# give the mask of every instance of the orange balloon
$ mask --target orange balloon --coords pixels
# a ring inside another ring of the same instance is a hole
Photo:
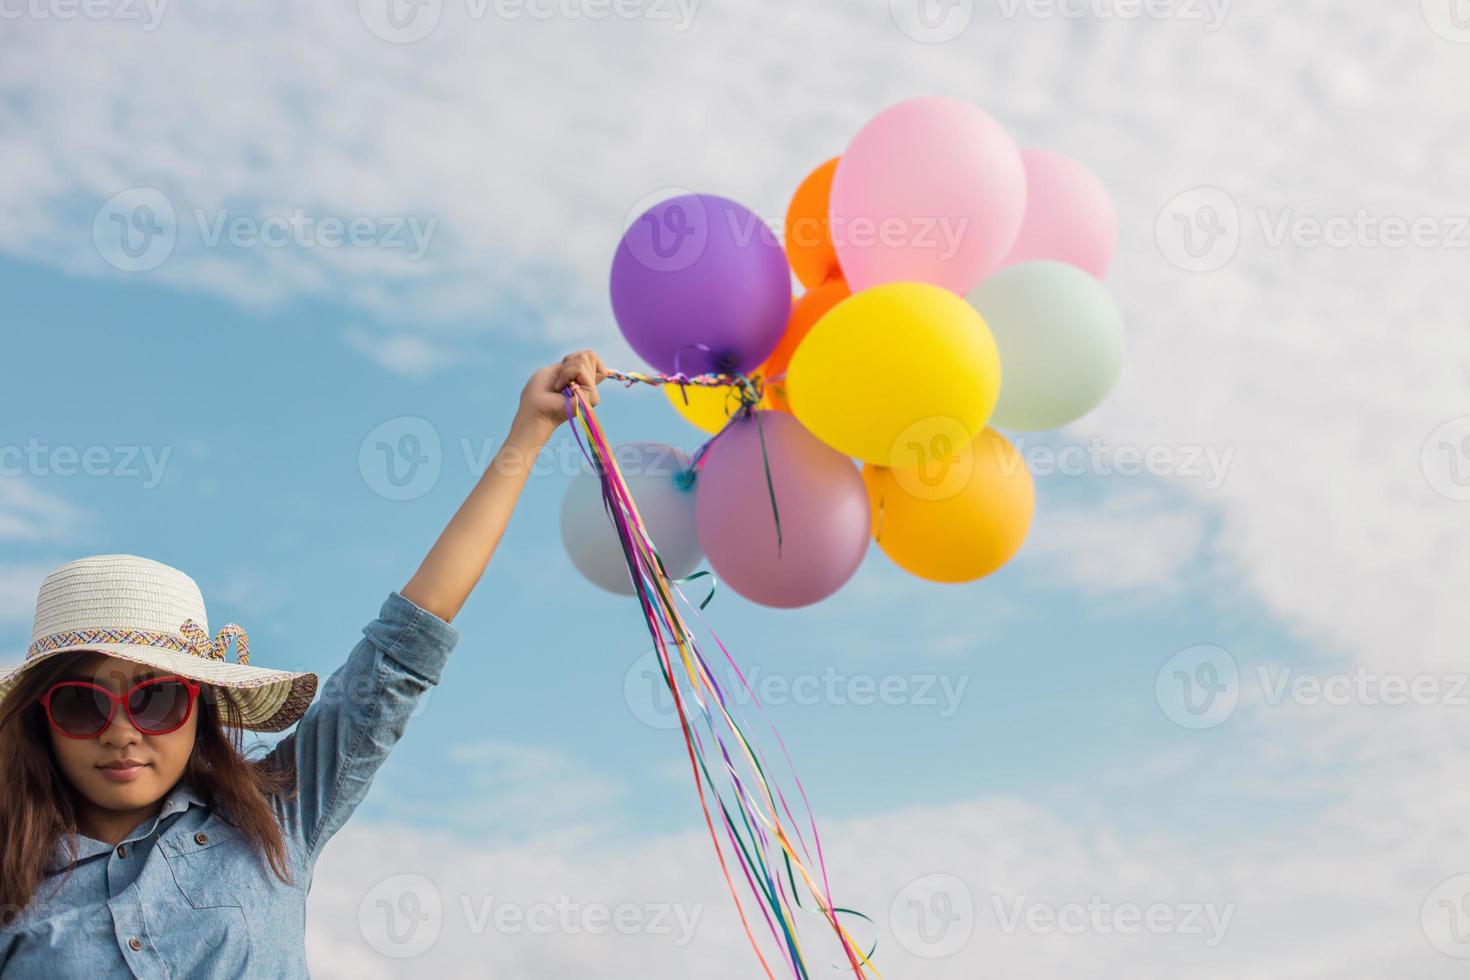
[[[785,236],[786,252],[791,266],[798,279],[809,289],[820,285],[830,278],[842,274],[831,238],[829,214],[829,196],[833,178],[839,158],[834,157],[809,174],[801,183],[792,199],[786,215]]]
[[[911,574],[931,581],[951,583],[969,582],[995,572],[1014,556],[1027,536],[1035,510],[1033,479],[1020,452],[1003,435],[987,427],[972,441],[964,442],[964,429],[951,420],[934,419],[915,427],[905,457],[914,464],[897,470],[865,463],[862,473],[871,500],[874,538],[888,557]]]
[[[793,306],[786,329],[778,345],[759,370],[761,376],[767,379],[784,374],[795,351],[812,327],[834,306],[850,295],[846,282],[837,276],[806,292]],[[790,413],[791,409],[786,394],[784,377],[777,377],[765,385],[766,399],[774,408]]]

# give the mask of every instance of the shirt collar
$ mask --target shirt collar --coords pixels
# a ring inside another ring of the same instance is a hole
[[[125,839],[125,843],[151,836],[159,825],[173,814],[185,812],[191,805],[204,806],[204,800],[188,785],[187,780],[181,779],[165,797],[157,815],[133,830]],[[74,842],[77,849],[76,858],[78,862],[110,851],[114,846],[84,835],[63,832],[56,842],[46,873],[52,874],[65,868],[72,861],[67,842]]]

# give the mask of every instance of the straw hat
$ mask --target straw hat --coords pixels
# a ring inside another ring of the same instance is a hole
[[[0,671],[0,701],[6,696],[21,676],[44,660],[69,653],[94,651],[178,674],[215,687],[238,706],[244,729],[266,732],[282,731],[301,717],[317,691],[317,675],[249,666],[248,634],[236,624],[226,624],[211,641],[203,597],[193,578],[167,565],[134,555],[97,555],[63,564],[46,577],[39,591],[30,646],[24,664]],[[225,660],[230,636],[235,636],[236,663]],[[217,703],[224,722],[223,697]]]

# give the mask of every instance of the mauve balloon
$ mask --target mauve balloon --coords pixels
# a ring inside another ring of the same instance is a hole
[[[696,521],[702,546],[717,578],[747,599],[768,606],[792,608],[817,602],[836,592],[855,572],[866,554],[872,529],[870,505],[860,472],[849,458],[819,441],[794,417],[781,411],[759,410],[750,418],[734,422],[709,450],[696,481]],[[762,427],[783,538],[779,555],[776,528],[761,452],[761,434]]]
[[[773,232],[757,215],[736,202],[715,195],[690,194],[660,202],[641,215],[625,232],[613,260],[610,287],[613,311],[624,336],[639,355],[662,373],[754,372],[777,345],[785,329],[791,305],[791,278],[785,255]]]

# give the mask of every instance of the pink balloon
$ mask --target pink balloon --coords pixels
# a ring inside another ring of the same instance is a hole
[[[1115,205],[1106,187],[1096,175],[1079,161],[1058,152],[1041,149],[1022,150],[1027,182],[1027,206],[1021,230],[1004,263],[1009,265],[1036,260],[1055,260],[1072,264],[1100,279],[1105,276],[1112,261],[1118,241],[1118,219]]]
[[[1003,262],[1021,226],[1026,204],[1026,178],[1020,152],[1005,128],[986,112],[969,102],[943,97],[923,97],[901,102],[883,111],[860,130],[839,159],[830,194],[831,232],[841,268],[852,292],[894,281],[922,281],[964,294]]]
[[[733,423],[711,446],[698,473],[695,494],[696,522],[702,547],[717,577],[747,599],[768,606],[791,608],[815,603],[836,592],[854,574],[867,552],[871,528],[871,508],[860,472],[850,459],[816,439],[792,414],[760,409],[750,418]],[[778,554],[777,530],[762,460],[762,434],[778,511],[782,537]]]

